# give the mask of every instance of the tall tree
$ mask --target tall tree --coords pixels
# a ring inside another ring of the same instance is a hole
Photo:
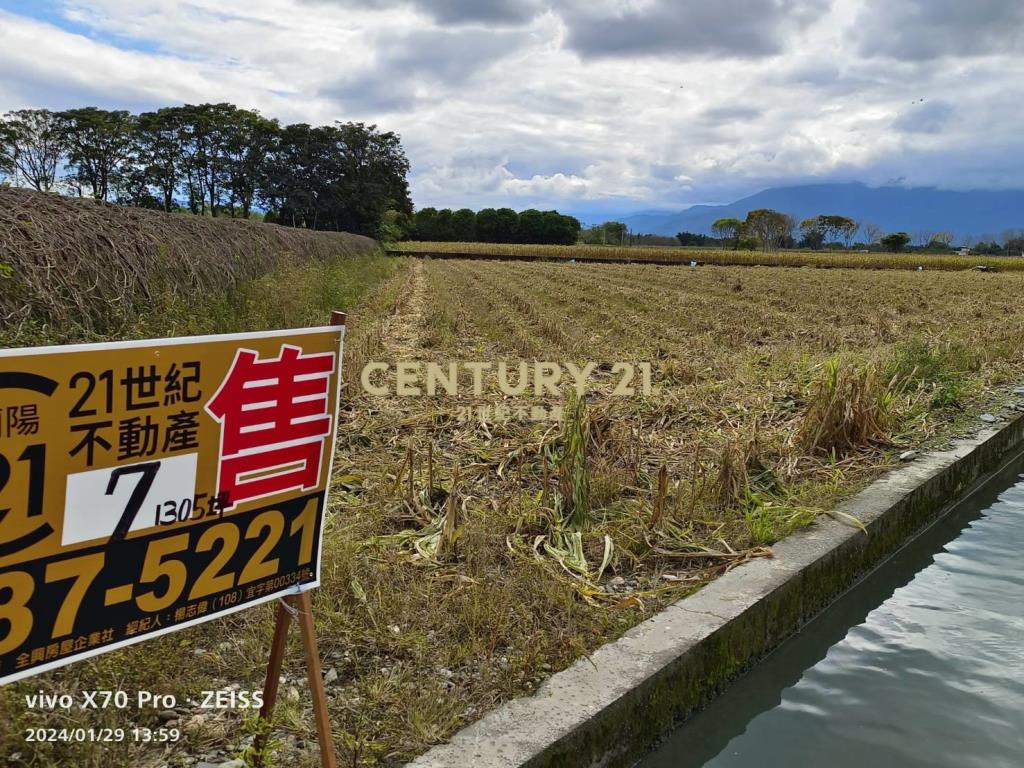
[[[513,209],[508,208],[501,208],[496,211],[497,231],[497,242],[506,243],[517,243],[519,216]]]
[[[477,237],[480,242],[495,243],[499,241],[500,224],[497,210],[493,208],[486,208],[479,211],[476,218],[476,227]]]
[[[738,248],[738,246],[744,223],[736,218],[727,217],[716,220],[712,225],[712,232],[719,239],[732,243],[734,248]]]
[[[819,230],[823,233],[825,242],[832,242],[841,241],[848,246],[859,229],[857,222],[847,217],[838,215],[821,215],[816,218]]]
[[[436,208],[432,207],[427,207],[419,210],[414,214],[413,223],[413,235],[415,239],[422,241],[434,242],[438,241],[438,233],[437,220],[438,212]]]
[[[0,180],[13,176],[17,170],[12,154],[8,154],[7,148],[13,145],[15,138],[14,131],[0,118]]]
[[[184,178],[184,117],[182,108],[171,107],[139,114],[136,127],[136,149],[138,161],[143,168],[147,180],[157,191],[163,210],[170,212],[175,206],[175,195]]]
[[[821,217],[813,217],[804,220],[800,223],[799,228],[802,238],[801,246],[817,250],[821,248],[825,239],[825,235],[821,227]]]
[[[453,239],[460,242],[472,242],[476,240],[476,214],[471,210],[467,208],[463,208],[455,211],[452,218],[453,232]]]
[[[47,192],[54,188],[65,147],[61,121],[54,112],[43,109],[9,111],[0,122],[0,156],[9,173],[38,191]]]
[[[602,223],[601,227],[604,235],[603,244],[616,245],[621,245],[625,243],[628,232],[628,228],[625,223],[616,221]]]
[[[436,240],[443,242],[451,242],[455,240],[455,232],[453,218],[453,213],[451,209],[446,208],[438,210],[435,221],[436,233]]]
[[[117,182],[119,174],[123,173],[134,149],[136,119],[129,112],[103,110],[93,107],[86,107],[60,112],[59,116],[64,142],[67,148],[68,180],[75,185],[81,195],[87,190],[95,199],[106,201]]]
[[[224,182],[229,190],[232,215],[238,206],[244,218],[249,218],[263,175],[267,156],[274,147],[280,131],[277,121],[264,118],[258,112],[247,110],[238,110],[226,115],[222,129],[222,137]]]
[[[911,238],[906,232],[896,232],[888,235],[880,239],[880,244],[892,252],[897,253],[902,251],[911,242]]]
[[[517,242],[529,244],[538,244],[546,242],[545,233],[545,214],[536,209],[528,209],[521,212],[518,217]]]
[[[194,212],[204,213],[208,210],[211,216],[216,217],[222,204],[228,183],[227,178],[227,147],[231,124],[238,110],[234,105],[226,103],[208,104],[186,105],[182,108],[182,145],[190,206]]]
[[[870,223],[866,223],[862,227],[867,245],[871,246],[879,242],[884,233],[880,226]]]
[[[359,123],[337,123],[338,142],[336,154],[337,176],[334,180],[338,194],[334,201],[333,228],[373,236],[385,211],[391,209],[411,214],[412,206],[407,180],[410,165],[396,133],[379,131],[376,126]]]
[[[578,240],[581,229],[580,221],[574,217],[561,214],[556,211],[547,211],[542,214],[542,235],[541,242],[546,244],[563,245],[574,245]],[[520,232],[522,227],[522,217],[520,217]]]
[[[328,189],[330,155],[332,146],[331,129],[312,127],[307,124],[293,124],[282,129],[264,169],[259,198],[271,212],[275,220],[284,225],[316,229],[322,205],[321,201]]]
[[[744,226],[744,231],[757,241],[762,250],[771,251],[783,246],[790,236],[794,226],[792,218],[785,214],[771,209],[758,209],[748,213]]]

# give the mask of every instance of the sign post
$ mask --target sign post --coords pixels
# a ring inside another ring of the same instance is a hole
[[[298,612],[325,767],[334,765],[308,591],[319,585],[323,524],[337,429],[345,315],[336,313],[327,327],[256,333],[0,350],[0,685],[282,597]],[[280,611],[271,662],[279,671],[287,624]]]
[[[282,598],[277,610],[275,627],[264,687],[263,702],[259,717],[269,725],[276,702],[280,676],[291,618],[293,614],[297,617],[301,632],[307,669],[307,679],[313,702],[313,707],[323,768],[336,768],[331,729],[311,606],[308,592],[302,592],[297,595]],[[254,742],[255,766],[263,766],[266,733],[261,731]]]
[[[275,707],[291,617],[295,614],[298,618],[305,654],[308,685],[311,693],[323,768],[336,768],[332,736],[320,659],[312,613],[311,601],[307,592],[302,592],[297,595],[282,597],[277,608],[275,626],[265,680],[260,719],[269,727]],[[257,768],[263,765],[267,731],[260,731],[254,743],[255,761]],[[346,313],[334,311],[331,316],[331,325],[346,326]]]

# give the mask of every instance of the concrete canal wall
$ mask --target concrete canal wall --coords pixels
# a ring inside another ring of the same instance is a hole
[[[774,545],[774,558],[754,560],[730,571],[695,594],[676,603],[547,681],[534,696],[510,701],[409,764],[415,768],[612,768],[630,766],[664,735],[715,697],[728,683],[801,628],[841,594],[923,528],[943,516],[972,486],[1024,449],[1024,416],[955,444],[952,450],[923,456],[885,476],[838,508],[863,522],[867,532],[828,517]]]

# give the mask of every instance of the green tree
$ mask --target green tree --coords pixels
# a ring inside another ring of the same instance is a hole
[[[604,233],[604,239],[603,244],[616,245],[622,245],[626,242],[626,238],[628,233],[628,228],[625,223],[616,221],[610,221],[602,224],[601,227]]]
[[[402,212],[390,209],[384,213],[380,227],[378,231],[377,239],[386,243],[391,243],[406,239],[408,238],[411,221],[409,216]]]
[[[447,208],[438,210],[435,223],[436,240],[442,242],[451,242],[455,240],[454,216],[452,210]]]
[[[455,211],[452,216],[453,236],[454,240],[460,242],[472,242],[476,240],[476,214],[470,209],[464,208]]]
[[[529,244],[538,244],[547,242],[545,237],[546,215],[535,209],[528,209],[521,212],[518,219],[517,242]]]
[[[0,180],[13,176],[16,172],[17,168],[13,160],[13,156],[8,154],[6,148],[12,144],[14,140],[14,134],[12,129],[6,125],[7,124],[0,118]]]
[[[841,241],[848,246],[852,241],[860,227],[856,221],[847,217],[836,215],[823,215],[817,217],[818,227],[823,234],[825,242],[834,242]]]
[[[492,208],[485,208],[478,212],[476,218],[476,236],[480,242],[494,243],[500,242],[499,238],[500,224],[497,210]]]
[[[331,201],[331,228],[372,236],[376,231],[384,212],[391,208],[406,213],[413,212],[407,177],[411,168],[397,133],[379,131],[377,126],[351,122],[335,124],[338,139],[333,156],[334,160]]]
[[[438,212],[436,208],[430,207],[426,207],[415,212],[413,219],[413,235],[417,240],[438,242],[437,231],[437,218]]]
[[[745,223],[736,218],[726,217],[716,220],[712,225],[712,233],[718,238],[728,243],[731,243],[734,249],[738,247],[739,242],[742,232]]]
[[[126,111],[121,110],[111,111],[88,106],[59,113],[63,137],[67,150],[68,180],[77,188],[80,196],[86,192],[96,199],[106,201],[119,181],[119,176],[126,172],[135,147],[135,132],[136,118]]]
[[[237,110],[227,115],[223,126],[223,179],[229,193],[231,210],[240,207],[243,218],[249,218],[259,186],[262,182],[267,155],[274,146],[280,132],[280,127],[277,121],[264,118],[258,112],[247,110]]]
[[[497,238],[496,242],[505,243],[513,243],[517,242],[518,234],[519,216],[513,209],[507,208],[501,208],[496,211]]]
[[[824,242],[825,236],[821,227],[820,217],[813,217],[804,220],[800,223],[799,227],[802,237],[802,246],[817,250],[821,248]]]
[[[47,192],[54,188],[57,174],[65,149],[62,124],[56,113],[43,109],[19,110],[6,113],[0,123],[0,161],[8,173],[38,191]]]
[[[190,209],[195,213],[217,216],[222,205],[228,185],[228,143],[230,139],[231,125],[238,111],[237,107],[228,103],[206,104],[186,105],[180,109],[181,123],[181,159],[186,191]]]
[[[785,214],[771,209],[758,209],[748,213],[747,218],[743,226],[743,231],[757,242],[760,248],[765,251],[772,251],[782,247],[790,236],[794,226],[792,218]]]
[[[911,238],[906,232],[898,232],[882,237],[879,243],[893,253],[898,253],[903,251],[906,246],[910,243]]]
[[[698,233],[688,232],[678,232],[674,239],[680,246],[701,246],[714,245],[719,244],[717,240],[709,236]],[[640,244],[644,244],[649,239],[657,238],[657,236],[645,235],[640,235]]]
[[[283,225],[316,229],[324,195],[329,185],[328,171],[331,148],[329,129],[314,127],[307,124],[293,124],[282,129],[264,166],[258,197],[274,221]],[[196,213],[200,210],[193,177],[195,173],[193,163],[187,163],[185,187],[188,192],[190,206]]]
[[[163,210],[170,212],[175,206],[175,195],[182,180],[182,134],[183,126],[181,110],[175,106],[139,114],[136,125],[136,146],[137,160],[142,167],[146,179],[157,191]]]
[[[273,153],[267,164],[259,197],[275,215],[279,223],[316,229],[341,230],[372,236],[377,235],[385,213],[390,209],[406,215],[413,214],[406,178],[409,166],[397,134],[379,132],[376,127],[357,123],[339,123],[332,126],[313,127],[303,124],[284,126],[275,140]]]
[[[572,245],[577,242],[581,229],[581,225],[577,218],[561,214],[556,211],[547,211],[542,214],[543,229],[541,242],[548,244],[563,245]]]

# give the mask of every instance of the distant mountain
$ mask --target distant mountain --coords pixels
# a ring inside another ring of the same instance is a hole
[[[958,241],[972,237],[997,237],[1006,230],[1024,228],[1024,190],[990,191],[948,191],[931,188],[869,187],[860,183],[806,185],[768,189],[730,204],[717,206],[699,205],[674,214],[639,214],[622,219],[634,233],[673,235],[682,231],[710,234],[712,222],[723,217],[745,218],[750,210],[769,208],[785,212],[798,221],[820,214],[844,215],[864,224],[874,224],[887,232],[948,231],[953,233]]]

